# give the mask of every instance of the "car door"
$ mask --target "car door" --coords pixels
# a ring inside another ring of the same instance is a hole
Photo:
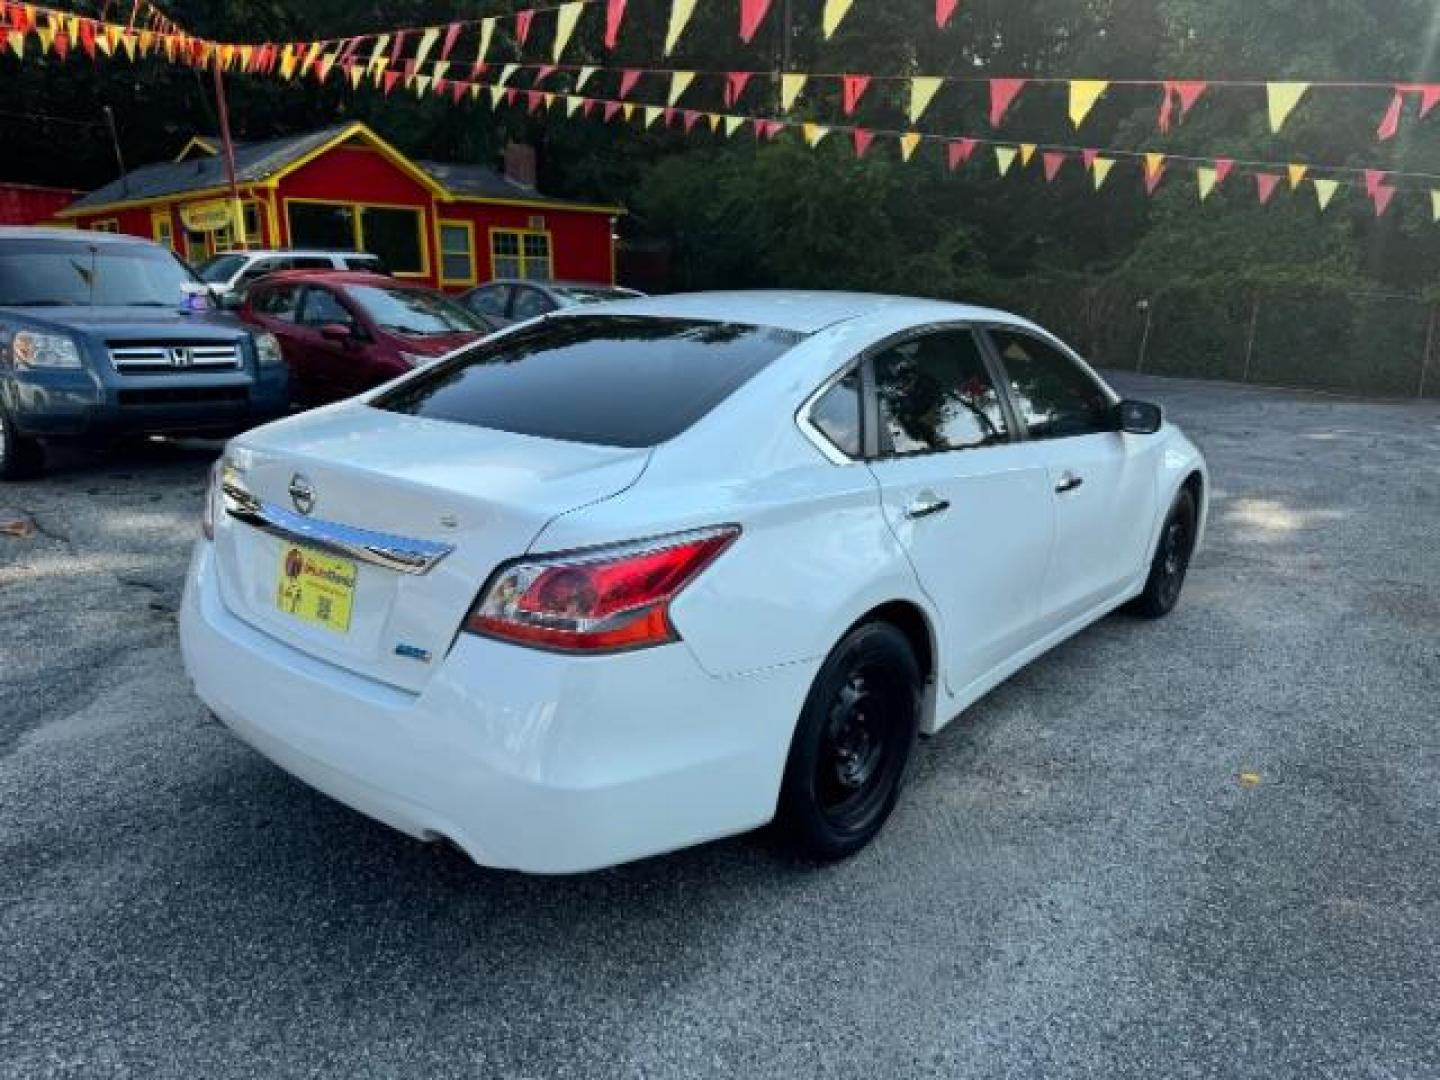
[[[881,348],[869,359],[867,376],[874,455],[871,467],[879,481],[886,520],[907,552],[920,581],[943,620],[942,646],[946,681],[951,691],[962,696],[988,688],[1010,661],[1036,640],[1040,609],[1040,585],[1050,553],[1054,524],[1048,471],[1033,446],[1021,440],[993,366],[976,334],[966,326],[947,326],[927,330]]]
[[[302,340],[302,354],[306,361],[315,395],[312,403],[323,404],[354,395],[360,345],[355,335],[360,327],[356,317],[330,287],[312,284],[305,287],[302,297],[297,332]],[[344,340],[332,340],[324,334],[329,327],[345,327],[352,336]]]
[[[1159,440],[1123,434],[1116,427],[1116,396],[1085,366],[1055,343],[1016,328],[992,327],[986,332],[1020,423],[1046,464],[1054,506],[1056,539],[1044,585],[1042,605],[1046,630],[1057,630],[1123,594],[1143,568],[1156,515],[1155,461]]]
[[[298,285],[281,283],[269,284],[260,283],[249,293],[245,315],[246,320],[272,333],[279,342],[290,376],[291,396],[293,400],[303,402],[309,400],[313,390],[309,383],[309,369],[303,358],[305,345],[297,326],[301,289]]]

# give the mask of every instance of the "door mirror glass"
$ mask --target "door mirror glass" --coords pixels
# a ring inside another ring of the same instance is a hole
[[[1163,412],[1160,406],[1140,401],[1126,400],[1117,406],[1117,425],[1119,430],[1125,433],[1139,435],[1152,435],[1158,433],[1163,425]]]

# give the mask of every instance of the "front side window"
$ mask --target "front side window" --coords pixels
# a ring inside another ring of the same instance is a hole
[[[1030,335],[1013,331],[991,330],[991,336],[1005,368],[1015,406],[1032,437],[1038,439],[1066,438],[1113,431],[1113,400],[1101,385],[1059,349]]]
[[[984,362],[979,343],[971,331],[962,329],[925,334],[885,351],[873,360],[876,391],[879,405],[881,452],[902,456],[982,448],[1007,442],[1010,434],[1000,396]]]
[[[300,287],[292,285],[285,285],[261,289],[251,297],[251,307],[256,313],[287,322],[296,322]]]
[[[354,318],[347,308],[327,289],[311,288],[306,293],[302,308],[301,322],[308,327],[317,328],[330,325],[341,325],[353,328]]]

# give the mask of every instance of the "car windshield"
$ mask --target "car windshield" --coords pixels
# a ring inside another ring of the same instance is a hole
[[[249,256],[235,254],[220,254],[207,259],[196,268],[196,272],[201,279],[212,284],[222,284],[228,282],[244,269]]]
[[[581,287],[565,286],[563,287],[552,287],[551,292],[563,306],[578,306],[627,299],[634,299],[637,294],[628,290],[602,287]]]
[[[0,307],[82,306],[181,307],[188,293],[203,290],[203,285],[177,257],[159,246],[101,241],[37,239],[0,242]]]
[[[419,289],[389,288],[374,286],[353,286],[346,291],[380,329],[403,336],[422,337],[488,331],[490,327],[460,305],[439,294]]]
[[[765,327],[680,319],[590,315],[553,318],[461,353],[371,403],[376,407],[400,413],[558,440],[624,448],[652,447],[683,433],[767,366],[804,339],[801,334]]]

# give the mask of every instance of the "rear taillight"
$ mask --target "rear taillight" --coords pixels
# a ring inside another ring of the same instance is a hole
[[[574,653],[601,653],[645,648],[679,640],[669,616],[670,605],[682,591],[738,538],[739,527],[726,527],[622,546],[514,564],[501,570],[491,582],[465,622],[466,632],[531,646]]]

